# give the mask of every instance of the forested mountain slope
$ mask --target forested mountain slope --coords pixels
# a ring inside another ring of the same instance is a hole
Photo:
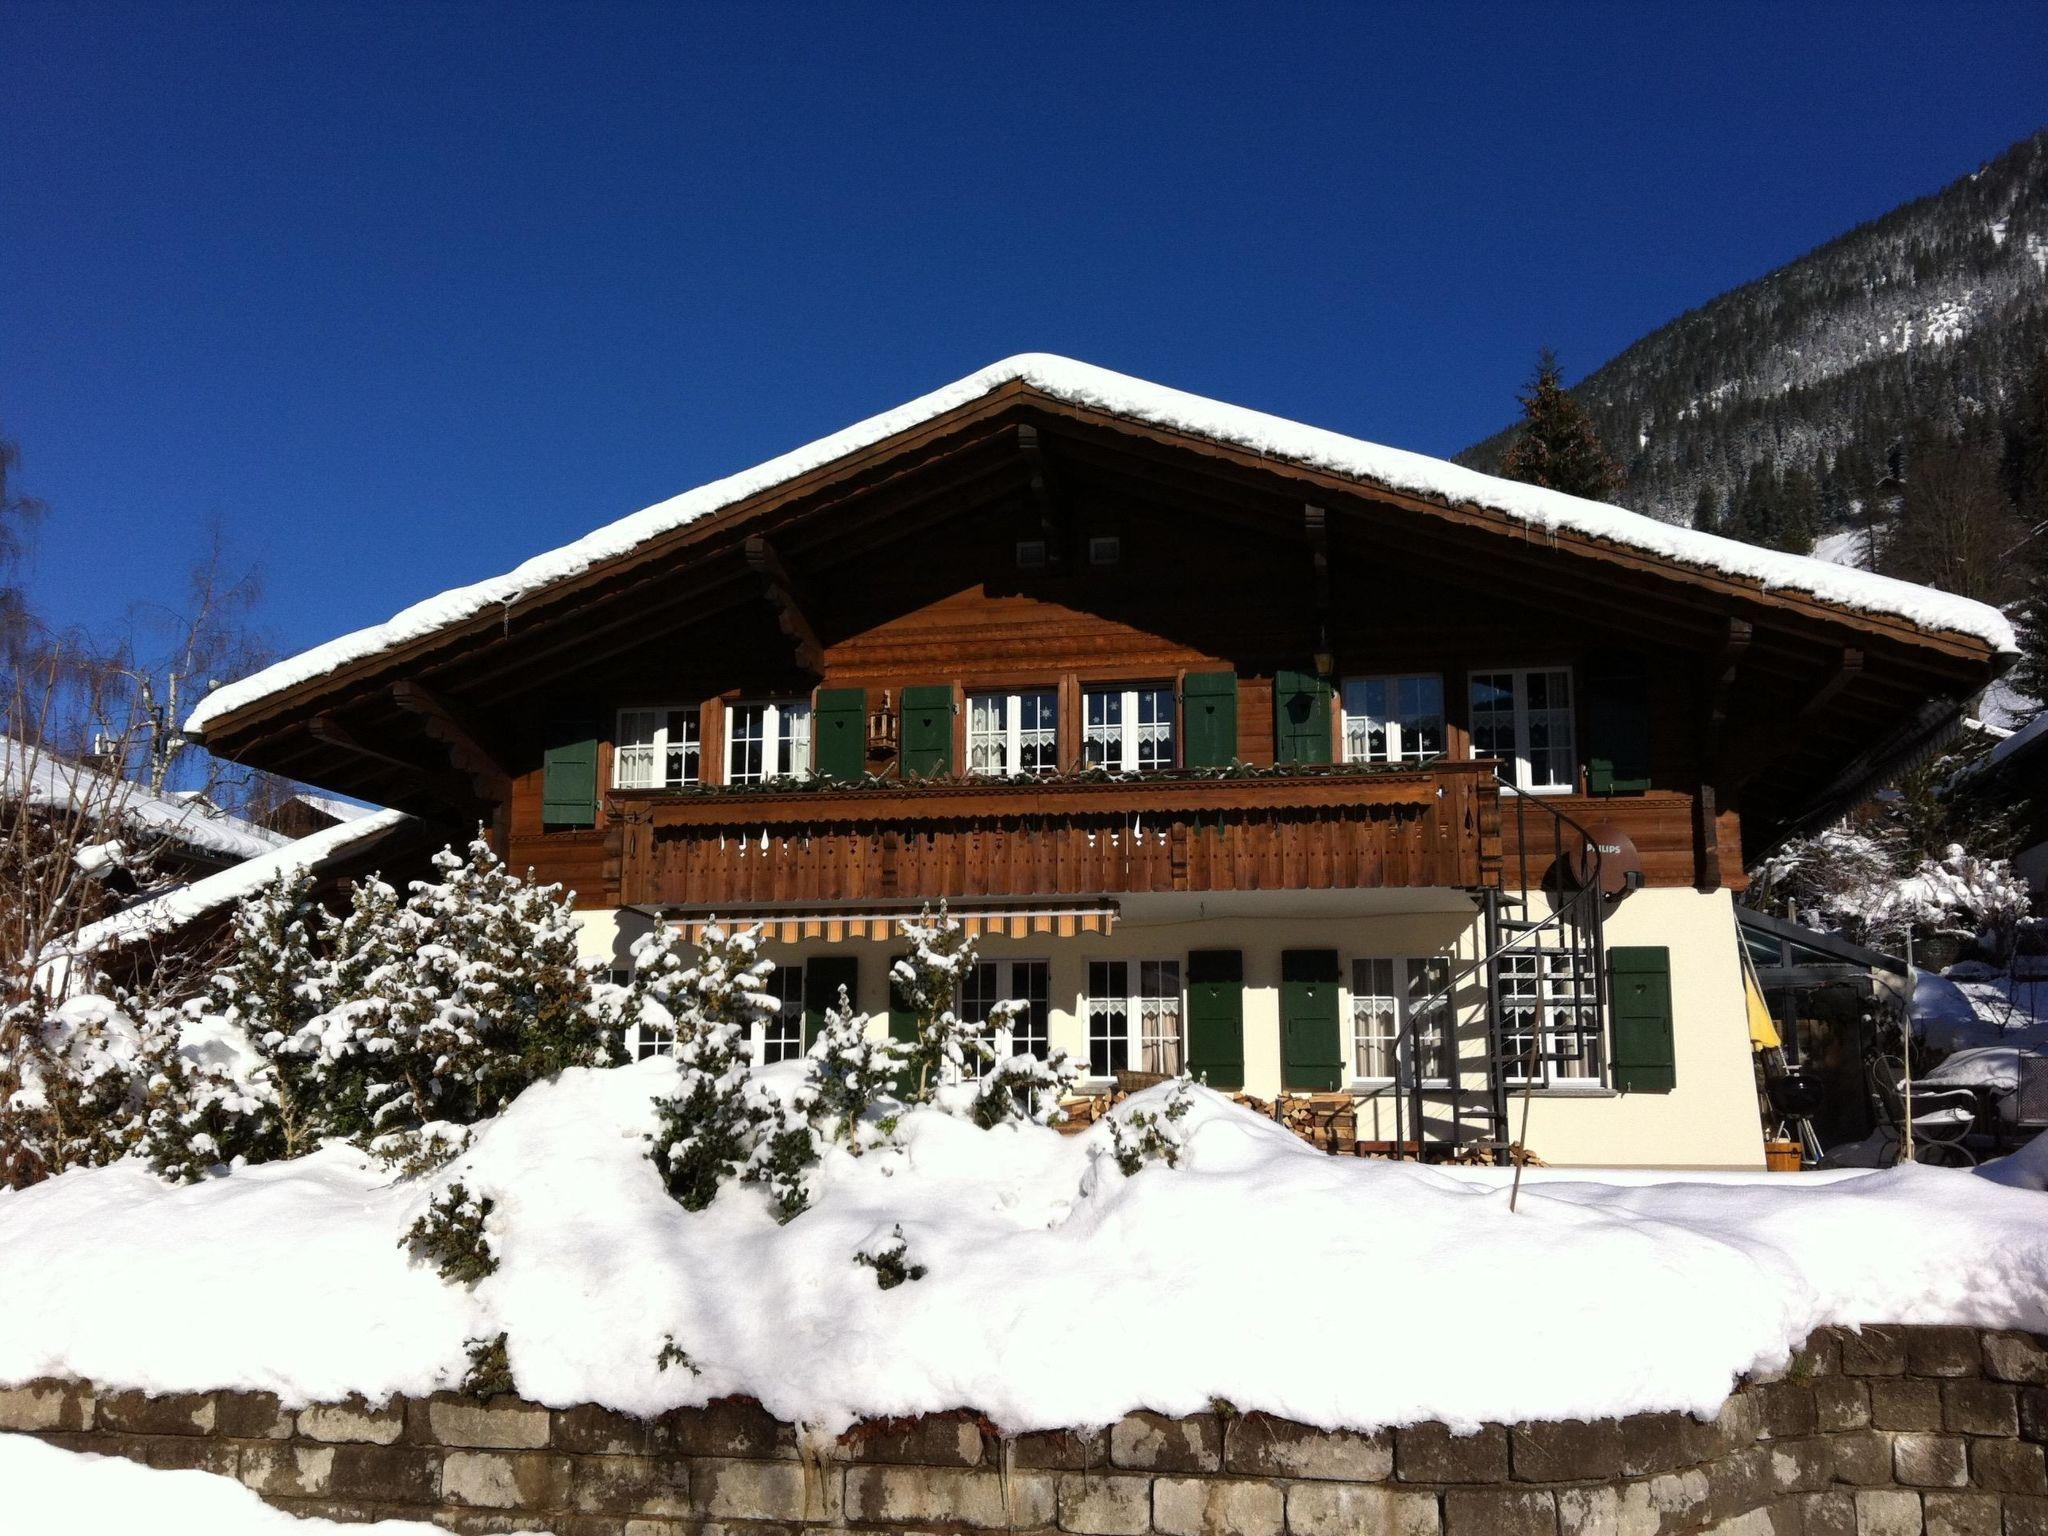
[[[1629,347],[1573,389],[1626,471],[1625,504],[1676,521],[1692,520],[1707,487],[1714,507],[1728,508],[1759,464],[1778,477],[1797,470],[1813,477],[1823,524],[1839,524],[1879,481],[1897,472],[1902,442],[1915,431],[1952,435],[1987,413],[2003,412],[2048,344],[2048,129],[1938,192],[1915,200],[1677,318]],[[1503,431],[1460,456],[1475,467],[1496,469],[1510,433]]]

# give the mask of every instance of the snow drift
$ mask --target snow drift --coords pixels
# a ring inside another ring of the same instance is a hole
[[[1326,1427],[1573,1417],[1668,1409],[1712,1412],[1742,1372],[1777,1365],[1820,1324],[1957,1323],[2048,1330],[2048,1205],[2039,1158],[2008,1160],[2011,1184],[1918,1166],[1856,1177],[1754,1176],[1657,1184],[1554,1172],[1525,1186],[1514,1214],[1501,1175],[1331,1158],[1221,1097],[1198,1090],[1178,1167],[1119,1172],[1102,1125],[1072,1139],[1032,1125],[985,1130],[932,1109],[904,1115],[893,1146],[859,1156],[828,1149],[808,1212],[778,1226],[760,1189],[735,1184],[698,1215],[669,1201],[644,1144],[674,1065],[658,1057],[627,1068],[573,1070],[530,1089],[437,1174],[401,1181],[348,1144],[175,1189],[133,1163],[71,1173],[0,1200],[0,1383],[58,1373],[145,1390],[267,1389],[292,1402],[432,1391],[461,1380],[466,1341],[504,1334],[520,1392],[557,1407],[590,1401],[641,1414],[747,1393],[779,1416],[835,1432],[861,1418],[973,1407],[1010,1430],[1106,1423],[1135,1408],[1195,1412],[1219,1399]],[[467,1290],[410,1261],[399,1242],[430,1202],[455,1182],[495,1201],[489,1225],[499,1270]],[[899,1230],[923,1277],[886,1289],[855,1259]],[[656,1366],[671,1339],[691,1364]]]

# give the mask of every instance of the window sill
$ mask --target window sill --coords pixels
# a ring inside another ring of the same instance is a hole
[[[1353,1079],[1346,1084],[1343,1091],[1359,1096],[1379,1097],[1397,1089],[1403,1093],[1409,1092],[1414,1085],[1407,1083],[1397,1083],[1392,1079]],[[1449,1092],[1452,1086],[1448,1079],[1432,1078],[1423,1080],[1419,1086],[1425,1092]],[[1475,1088],[1469,1091],[1483,1091]]]
[[[1582,1085],[1551,1084],[1534,1088],[1532,1096],[1538,1098],[1569,1099],[1604,1099],[1621,1097],[1619,1091],[1598,1083],[1589,1083]],[[1524,1084],[1510,1083],[1507,1090],[1513,1098],[1531,1092]]]

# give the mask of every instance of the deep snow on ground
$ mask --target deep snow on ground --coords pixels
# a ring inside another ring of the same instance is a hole
[[[591,1401],[642,1414],[738,1393],[827,1432],[863,1418],[972,1406],[1008,1429],[1103,1424],[1136,1407],[1190,1413],[1220,1400],[1325,1426],[1575,1417],[1655,1409],[1714,1410],[1742,1371],[1775,1365],[1822,1323],[1951,1322],[2048,1330],[2048,1195],[1951,1170],[1912,1166],[1851,1178],[1756,1176],[1660,1183],[1557,1173],[1525,1183],[1515,1213],[1500,1175],[1328,1157],[1225,1098],[1199,1091],[1181,1164],[1124,1177],[1106,1155],[1106,1127],[1070,1139],[1034,1126],[985,1131],[930,1109],[904,1116],[895,1149],[826,1156],[810,1211],[779,1227],[758,1190],[739,1186],[694,1216],[671,1203],[645,1153],[651,1097],[670,1082],[673,1064],[660,1057],[627,1068],[571,1071],[528,1092],[439,1174],[401,1182],[349,1145],[172,1189],[135,1164],[72,1173],[0,1201],[0,1384],[56,1373],[158,1391],[237,1386],[274,1390],[292,1402],[445,1388],[462,1376],[465,1340],[506,1333],[520,1391],[555,1406]],[[456,1180],[498,1202],[489,1223],[503,1267],[468,1291],[408,1262],[399,1239],[434,1196]],[[926,1277],[884,1291],[852,1255],[899,1225]],[[670,1336],[702,1374],[654,1363]],[[2022,1162],[2002,1172],[2038,1186],[2040,1169]],[[1119,1109],[1159,1108],[1160,1089]]]
[[[255,1494],[232,1479],[200,1471],[158,1471],[118,1458],[68,1452],[22,1435],[0,1434],[0,1503],[4,1503],[4,1529],[12,1536],[224,1536],[430,1536],[438,1527],[404,1520],[344,1525],[321,1519],[300,1519],[262,1503]]]

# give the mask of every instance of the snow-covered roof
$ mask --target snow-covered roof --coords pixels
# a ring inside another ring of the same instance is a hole
[[[373,814],[377,808],[363,805],[336,797],[301,790],[291,798],[296,802],[305,805],[340,822],[354,821]]]
[[[2048,735],[2048,710],[2044,710],[2028,724],[1999,741],[1984,757],[1983,766],[1988,770],[1999,766],[2022,753],[2036,749]]]
[[[1051,354],[1020,354],[749,469],[706,484],[614,522],[497,577],[442,593],[399,612],[386,622],[336,638],[213,691],[194,709],[186,728],[195,732],[235,710],[500,607],[633,551],[648,541],[953,411],[1007,384],[1022,383],[1062,402],[1236,446],[1285,462],[1447,502],[1478,505],[1540,530],[1584,534],[1697,567],[1806,593],[1829,604],[1980,638],[2001,652],[2017,649],[2011,622],[1989,605],[1847,566],[1775,551],[1668,523],[1620,508],[1488,475],[1454,464],[1170,388]]]
[[[397,810],[383,810],[326,828],[194,882],[121,911],[81,929],[48,963],[158,939],[242,899],[282,873],[317,867],[409,821],[411,817]]]
[[[210,858],[228,860],[256,859],[286,844],[290,839],[218,809],[201,794],[175,792],[161,795],[16,738],[0,735],[0,793],[40,805],[73,807],[124,826],[133,834],[170,841]]]

